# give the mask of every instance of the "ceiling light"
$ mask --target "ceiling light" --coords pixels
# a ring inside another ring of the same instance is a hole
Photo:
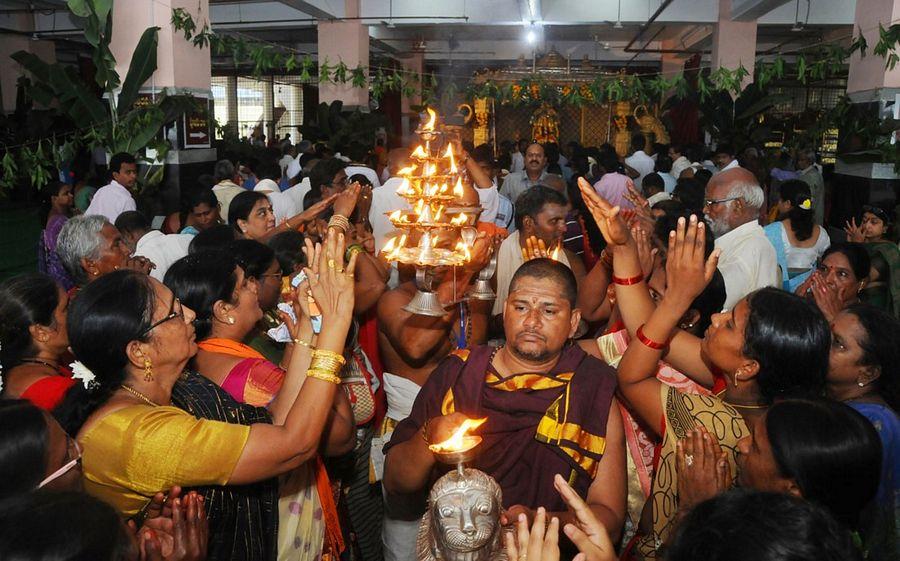
[[[529,44],[533,44],[537,41],[537,36],[534,30],[529,30],[526,35],[526,39]]]
[[[616,21],[613,26],[614,29],[622,29],[623,27],[623,23],[622,25],[621,21]]]
[[[791,29],[792,32],[799,32],[803,31],[804,28],[802,23],[798,21],[797,20]]]

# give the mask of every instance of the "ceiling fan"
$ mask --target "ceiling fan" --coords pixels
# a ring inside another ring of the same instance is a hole
[[[618,0],[617,17],[615,22],[608,20],[604,20],[606,24],[611,25],[613,29],[623,29],[624,27],[621,21],[621,0]]]

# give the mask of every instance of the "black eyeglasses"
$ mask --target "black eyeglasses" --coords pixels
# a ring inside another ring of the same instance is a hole
[[[183,310],[179,309],[178,311],[175,311],[175,307],[176,301],[180,306],[180,301],[176,296],[172,302],[169,313],[164,317],[156,322],[151,324],[148,328],[141,332],[140,336],[143,336],[147,334],[155,328],[164,323],[171,320],[176,318],[182,316]]]
[[[728,197],[730,198],[714,199],[704,199],[704,206],[707,207],[714,206],[714,205],[728,202],[739,199],[741,197]]]

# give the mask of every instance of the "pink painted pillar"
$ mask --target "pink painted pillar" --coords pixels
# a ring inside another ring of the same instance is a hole
[[[719,13],[718,22],[713,33],[712,64],[713,70],[722,67],[734,70],[742,64],[749,73],[742,83],[744,87],[752,83],[755,63],[755,54],[757,42],[757,20],[747,22],[731,20],[731,0],[719,0]]]
[[[157,57],[157,70],[144,86],[143,90],[157,92],[164,88],[177,88],[180,92],[188,92],[206,97],[210,96],[211,70],[210,52],[208,48],[199,49],[184,38],[183,33],[176,31],[170,23],[172,10],[176,8],[183,8],[192,15],[199,31],[209,20],[209,0],[170,0],[169,7],[155,0],[114,0],[113,11],[113,35],[110,48],[117,61],[116,70],[124,81],[135,48],[144,30],[152,26],[159,26]]]
[[[421,82],[415,94],[411,96],[401,95],[401,121],[403,141],[406,143],[410,140],[414,129],[417,124],[416,118],[417,113],[411,106],[421,105],[422,101],[421,90]],[[421,79],[424,79],[424,51],[420,49],[414,49],[414,50],[398,58],[404,70],[418,74]]]
[[[847,90],[848,94],[863,92],[885,88],[895,88],[900,87],[900,65],[889,71],[885,66],[885,58],[873,55],[870,51],[863,59],[858,51],[850,58]],[[879,41],[879,23],[886,28],[900,16],[900,0],[867,0],[863,2],[857,2],[856,7],[854,27],[854,37],[861,29],[871,49]]]
[[[331,69],[341,61],[351,69],[360,66],[369,67],[369,38],[368,27],[357,20],[346,21],[319,21],[317,26],[318,34],[318,60],[320,65],[327,60]],[[354,87],[349,81],[345,84],[322,84],[319,88],[319,101],[327,103],[338,100],[342,101],[345,109],[357,107],[368,108],[368,88]],[[359,0],[345,0],[345,12],[347,17],[360,17]]]

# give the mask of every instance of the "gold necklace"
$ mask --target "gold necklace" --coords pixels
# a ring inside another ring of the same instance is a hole
[[[739,404],[727,401],[723,396],[726,390],[723,390],[714,396],[720,399],[726,404],[736,408],[743,409],[750,409],[752,410],[765,409],[770,406],[766,404]]]
[[[141,400],[150,405],[156,407],[160,405],[155,402],[140,392],[129,386],[124,384],[119,386],[135,397]]]

